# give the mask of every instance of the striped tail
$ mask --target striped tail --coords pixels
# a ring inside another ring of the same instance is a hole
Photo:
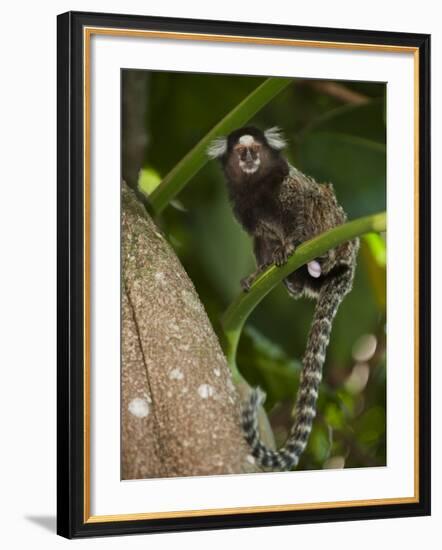
[[[354,272],[354,268],[349,266],[342,272],[324,283],[319,293],[306,347],[295,406],[295,419],[288,438],[284,446],[277,451],[267,448],[260,438],[257,415],[259,407],[265,400],[265,394],[258,388],[254,389],[242,412],[242,426],[254,457],[259,465],[272,470],[289,470],[296,466],[307,444],[316,412],[316,405],[326,352],[330,337],[333,321],[339,306],[345,295],[351,290]]]

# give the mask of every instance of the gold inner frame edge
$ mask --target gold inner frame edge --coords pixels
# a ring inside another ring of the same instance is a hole
[[[84,376],[83,380],[84,396],[84,488],[84,497],[83,501],[84,523],[102,523],[120,521],[212,516],[220,515],[309,510],[319,509],[381,505],[409,504],[419,502],[419,230],[419,69],[419,51],[418,47],[373,44],[268,38],[227,35],[122,29],[107,27],[83,27],[83,49],[84,85],[83,90],[84,112],[84,265]],[[414,64],[414,253],[414,450],[414,495],[409,497],[310,503],[191,510],[105,515],[91,515],[90,504],[91,499],[90,468],[90,279],[90,102],[90,43],[92,34],[103,35],[234,43],[246,43],[275,46],[307,47],[401,53],[412,53]]]

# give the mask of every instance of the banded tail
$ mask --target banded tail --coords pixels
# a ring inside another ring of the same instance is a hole
[[[295,419],[288,438],[283,447],[276,451],[268,448],[262,441],[259,433],[257,413],[259,406],[265,401],[265,394],[258,388],[253,390],[249,400],[242,411],[242,425],[246,439],[258,464],[272,470],[289,470],[296,466],[307,444],[316,412],[316,405],[326,352],[330,337],[333,321],[339,306],[346,294],[351,290],[354,272],[354,266],[346,266],[344,270],[329,280],[324,282],[318,296],[312,323],[308,337],[295,405]]]

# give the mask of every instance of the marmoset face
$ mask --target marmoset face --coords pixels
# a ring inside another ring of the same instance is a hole
[[[249,175],[257,172],[261,164],[262,144],[255,140],[253,136],[246,134],[239,138],[238,142],[233,149],[233,153],[238,163],[239,167],[244,173]]]
[[[275,127],[262,131],[252,126],[236,129],[226,137],[220,137],[213,140],[207,151],[209,158],[218,158],[223,166],[228,180],[240,184],[265,177],[281,163],[280,151],[285,147],[286,142],[279,128]]]

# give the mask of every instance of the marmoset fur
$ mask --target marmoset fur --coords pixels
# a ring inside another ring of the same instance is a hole
[[[262,131],[254,127],[245,127],[233,131],[228,137],[216,139],[208,149],[209,158],[219,158],[223,168],[229,195],[235,217],[252,238],[257,270],[241,282],[246,292],[257,275],[272,263],[282,266],[301,243],[346,221],[346,214],[338,203],[331,184],[321,184],[290,165],[281,153],[287,143],[278,127]],[[296,466],[307,444],[316,412],[316,405],[326,351],[329,342],[333,321],[340,304],[352,287],[359,241],[355,239],[342,244],[291,273],[284,281],[290,295],[294,298],[305,296],[316,299],[316,305],[306,347],[294,411],[294,422],[287,440],[283,447],[275,451],[267,447],[260,438],[257,416],[258,409],[265,399],[265,394],[258,388],[254,389],[242,412],[242,424],[246,439],[258,464],[269,470],[289,470]]]

